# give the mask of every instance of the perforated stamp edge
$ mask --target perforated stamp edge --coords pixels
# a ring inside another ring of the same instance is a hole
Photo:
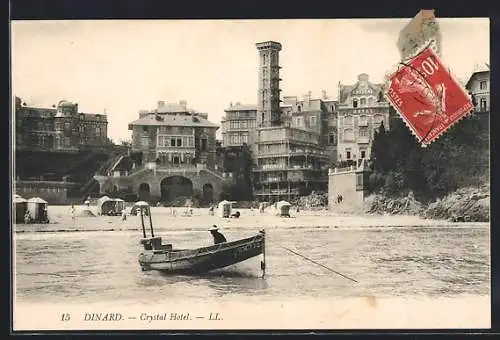
[[[437,45],[435,39],[430,39],[425,42],[413,53],[408,57],[404,59],[399,63],[393,66],[389,71],[385,73],[384,96],[399,115],[412,134],[420,145],[425,148],[441,137],[447,131],[465,118],[474,112],[474,105],[470,110],[466,110],[444,129],[434,136],[432,139],[425,141],[418,136],[414,128],[407,117],[399,110],[388,94],[389,87],[391,82],[390,77],[400,70],[400,68],[412,61],[428,48],[430,48],[435,57],[445,66],[450,77],[458,86],[458,87],[467,98],[472,102],[471,96],[462,84],[450,69],[446,67],[437,54]]]

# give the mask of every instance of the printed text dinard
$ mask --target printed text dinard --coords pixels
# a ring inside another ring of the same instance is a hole
[[[193,314],[189,312],[162,312],[158,313],[141,313],[137,315],[125,315],[121,313],[84,313],[83,317],[83,321],[94,322],[112,322],[132,320],[137,320],[149,323],[156,321],[181,321],[200,320],[217,321],[222,320],[221,314],[216,312],[212,312],[204,314]],[[73,320],[71,314],[67,313],[62,314],[61,321],[66,322]]]

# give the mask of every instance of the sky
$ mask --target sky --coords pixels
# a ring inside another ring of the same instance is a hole
[[[411,19],[404,19],[216,20],[181,20],[13,21],[11,29],[12,92],[30,106],[49,107],[63,99],[78,103],[81,113],[106,113],[108,117],[108,136],[116,142],[129,139],[128,123],[138,118],[138,111],[155,109],[157,101],[174,102],[186,100],[189,108],[208,113],[210,121],[219,124],[226,108],[232,103],[255,104],[257,100],[257,79],[258,53],[255,46],[257,42],[272,40],[282,43],[280,55],[282,96],[302,96],[310,91],[313,98],[321,98],[323,89],[331,99],[337,99],[338,83],[355,84],[359,73],[368,73],[372,82],[383,82],[385,74],[394,69],[400,58],[396,43],[399,32]],[[444,18],[438,20],[442,34],[442,60],[460,80],[466,80],[477,66],[489,62],[489,18]]]

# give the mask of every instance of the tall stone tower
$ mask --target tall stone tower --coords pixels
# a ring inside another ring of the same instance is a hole
[[[257,114],[257,124],[261,127],[279,126],[281,122],[280,95],[280,87],[279,83],[281,80],[279,76],[279,71],[281,67],[279,65],[279,52],[282,47],[280,43],[272,41],[268,41],[255,44],[259,53],[259,74]]]

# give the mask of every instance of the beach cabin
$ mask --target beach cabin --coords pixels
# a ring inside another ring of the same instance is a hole
[[[120,199],[110,198],[106,196],[104,196],[99,199],[97,203],[97,207],[98,215],[102,215],[115,216],[121,215],[121,211],[124,209],[125,203],[124,201]]]
[[[290,211],[291,205],[289,202],[285,201],[278,201],[276,205],[277,214],[281,217],[290,217]]]
[[[30,215],[31,223],[49,223],[48,214],[48,202],[38,197],[34,197],[27,201],[27,209]]]
[[[232,208],[232,202],[226,200],[222,200],[224,201],[219,202],[218,207],[219,212],[219,216],[223,218],[228,218],[231,216]]]
[[[15,213],[15,223],[24,223],[24,217],[28,208],[27,203],[28,201],[19,195],[15,194],[13,198],[14,207]]]

